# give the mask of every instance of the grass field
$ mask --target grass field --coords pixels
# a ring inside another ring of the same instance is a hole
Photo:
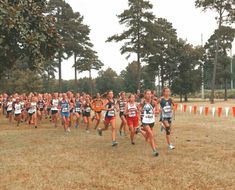
[[[48,190],[73,189],[90,190],[94,189],[115,190],[123,189],[132,190],[166,190],[181,190],[188,189],[192,190],[197,189],[205,190],[209,189],[214,190],[231,190],[235,189],[235,119],[231,116],[218,118],[208,117],[186,113],[177,112],[174,124],[173,137],[176,148],[174,151],[168,151],[165,141],[164,134],[160,132],[158,122],[155,128],[155,136],[159,148],[160,156],[156,158],[151,156],[151,149],[145,142],[142,136],[138,134],[135,146],[131,145],[128,137],[118,137],[119,145],[113,149],[111,146],[111,134],[108,130],[101,138],[93,129],[90,134],[87,134],[84,129],[72,129],[72,133],[66,136],[63,132],[62,127],[55,128],[49,123],[44,121],[37,130],[25,125],[17,128],[15,125],[9,126],[8,122],[5,118],[1,118],[0,123],[0,190],[20,190],[33,189]],[[235,101],[231,101],[227,103],[219,102],[215,105],[235,105]],[[202,105],[206,103],[200,102],[194,102],[190,104]]]

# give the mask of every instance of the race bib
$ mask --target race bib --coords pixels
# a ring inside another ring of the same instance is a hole
[[[79,108],[75,108],[76,113],[77,112],[80,112],[82,110]]]
[[[68,108],[62,108],[62,112],[68,112]]]
[[[136,112],[134,111],[130,112],[129,113],[129,117],[136,117]]]
[[[164,112],[167,113],[171,112],[172,110],[171,106],[165,106],[163,109]]]
[[[154,123],[155,122],[155,118],[153,114],[145,114],[143,117],[142,122],[148,124]]]
[[[110,110],[110,112],[109,110],[107,115],[110,117],[114,117],[115,115],[115,111],[114,110]]]
[[[85,110],[86,112],[90,112],[91,110],[90,106],[89,108],[88,106]]]

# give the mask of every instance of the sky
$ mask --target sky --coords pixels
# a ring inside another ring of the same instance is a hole
[[[99,59],[104,63],[103,69],[110,67],[116,71],[118,74],[133,60],[127,60],[125,55],[121,55],[119,51],[122,43],[106,43],[107,38],[115,34],[123,32],[124,26],[119,25],[117,15],[124,11],[123,10],[128,8],[128,0],[66,0],[66,2],[70,4],[74,11],[80,12],[84,17],[84,23],[90,26],[91,31],[90,35],[91,41],[94,45],[94,50],[98,52]],[[177,30],[178,37],[187,40],[187,42],[196,46],[201,44],[201,37],[203,33],[203,43],[205,43],[217,27],[217,24],[215,20],[216,14],[210,11],[206,12],[203,12],[199,9],[195,9],[195,0],[150,0],[154,7],[152,11],[157,17],[165,18],[172,23],[174,28]],[[73,58],[71,58],[63,62],[62,67],[62,78],[65,80],[74,79],[74,71],[72,67],[73,63]],[[87,76],[89,74],[85,72],[83,73],[79,73],[79,78]],[[92,71],[93,77],[97,76],[97,71]],[[233,53],[235,53],[235,48],[233,48]],[[235,47],[235,42],[232,46]]]

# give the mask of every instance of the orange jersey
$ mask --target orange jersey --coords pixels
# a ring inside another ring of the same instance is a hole
[[[99,112],[102,111],[103,107],[103,101],[100,99],[94,99],[92,103],[92,107],[95,112]]]

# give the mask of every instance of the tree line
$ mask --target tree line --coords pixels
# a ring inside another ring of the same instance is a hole
[[[109,89],[113,89],[117,92],[124,90],[130,92],[134,92],[148,88],[160,91],[163,86],[170,86],[173,92],[187,99],[188,94],[199,91],[203,81],[208,89],[212,89],[211,100],[214,100],[214,89],[219,86],[223,86],[225,93],[225,101],[227,97],[227,90],[230,80],[235,76],[231,74],[230,68],[231,58],[229,54],[234,39],[235,29],[234,31],[235,12],[232,0],[195,0],[195,7],[204,10],[214,10],[217,14],[218,26],[204,46],[195,46],[177,36],[176,30],[171,23],[164,18],[158,18],[152,13],[153,5],[147,0],[128,0],[128,8],[118,15],[120,25],[124,25],[125,29],[121,34],[115,34],[107,39],[107,43],[116,42],[122,42],[120,53],[125,54],[127,59],[136,59],[129,63],[125,69],[119,75],[110,68],[102,70],[103,65],[98,56],[89,37],[90,29],[84,22],[84,18],[79,12],[75,12],[70,5],[63,0],[0,0],[0,69],[1,91],[15,91],[20,92],[39,91],[43,92],[73,90],[79,90],[93,94],[97,91],[102,93]],[[68,81],[62,81],[62,61],[73,57],[74,80]],[[88,78],[78,79],[79,73],[86,71],[90,73]],[[98,78],[92,78],[92,70],[98,70]],[[59,79],[55,80],[55,74],[58,70]]]

